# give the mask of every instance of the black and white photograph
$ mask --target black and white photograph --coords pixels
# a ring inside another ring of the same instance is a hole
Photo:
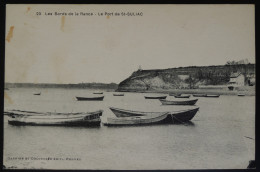
[[[200,170],[223,169],[249,169],[256,168],[255,161],[256,72],[255,37],[255,4],[249,4],[6,4],[5,29],[3,142],[3,169],[85,170]]]

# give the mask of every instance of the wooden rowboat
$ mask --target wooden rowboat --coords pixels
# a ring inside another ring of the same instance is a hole
[[[5,115],[7,115],[11,118],[8,121],[9,124],[14,125],[29,125],[50,126],[93,126],[100,125],[101,120],[100,117],[101,116],[103,111],[101,110],[93,112],[77,113],[51,113],[49,112],[45,113],[37,112],[23,111],[14,110],[5,112]]]
[[[121,108],[122,113],[131,114],[133,115],[131,116],[125,117],[121,117],[107,118],[107,122],[103,124],[108,126],[133,125],[144,125],[153,124],[172,123],[183,123],[183,122],[191,120],[195,115],[199,109],[200,108],[195,108],[197,109],[186,110],[175,112],[140,112],[136,111],[122,110]]]
[[[193,97],[206,97],[208,95],[204,94],[193,94]]]
[[[183,94],[179,93],[169,93],[169,96],[181,96]]]
[[[113,96],[124,96],[124,94],[113,94]]]
[[[159,101],[163,104],[161,105],[193,105],[199,100],[197,99],[192,100],[178,101],[174,101],[164,100],[160,99]]]
[[[79,101],[102,101],[104,98],[104,96],[100,96],[102,97],[77,97],[75,98]]]
[[[159,115],[157,114],[162,112],[151,112],[135,111],[122,109],[113,107],[109,107],[112,112],[118,117],[123,117],[140,116],[150,116]],[[187,112],[195,110],[193,109],[187,109],[189,110],[174,111],[170,111],[169,114],[172,114],[177,115],[177,114],[181,115],[186,113]],[[194,108],[198,110],[200,108]]]
[[[193,97],[206,97],[213,98],[217,98],[221,95],[217,95],[203,94],[193,94]]]
[[[189,98],[191,96],[189,95],[182,95],[178,96],[173,96],[176,98]]]
[[[211,95],[207,94],[206,97],[215,98],[217,98],[221,95]]]
[[[147,99],[166,99],[167,96],[144,96],[146,100]]]
[[[95,92],[92,94],[103,94],[103,92]]]

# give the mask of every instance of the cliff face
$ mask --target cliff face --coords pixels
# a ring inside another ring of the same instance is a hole
[[[118,87],[118,91],[129,91],[140,90],[173,89],[194,88],[198,88],[199,85],[223,85],[228,84],[230,78],[230,74],[238,72],[244,74],[245,78],[245,82],[246,84],[248,79],[247,76],[250,75],[255,74],[255,64],[241,64],[239,65],[227,65],[219,66],[187,67],[173,68],[167,69],[145,70],[140,70],[133,72],[131,76],[120,83]]]

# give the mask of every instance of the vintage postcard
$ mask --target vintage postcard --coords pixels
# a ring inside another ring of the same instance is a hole
[[[3,166],[4,169],[119,170],[167,170],[190,169],[238,169],[255,168],[255,24],[255,6],[251,4],[199,4],[131,5],[49,4],[6,4],[5,66]]]

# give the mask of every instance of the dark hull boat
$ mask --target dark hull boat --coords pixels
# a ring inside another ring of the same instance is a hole
[[[199,109],[200,108],[195,108],[197,109],[179,111],[177,112],[141,112],[135,111],[123,110],[122,113],[131,114],[133,116],[123,117],[107,118],[107,122],[104,123],[104,125],[111,126],[133,125],[145,125],[158,124],[183,123],[183,122],[191,120],[195,115]]]
[[[146,100],[147,99],[166,99],[167,96],[144,96]]]
[[[34,93],[34,95],[41,95],[41,93]]]
[[[193,94],[193,97],[206,97],[208,95],[204,94]]]
[[[155,116],[159,113],[163,113],[161,112],[150,112],[136,111],[128,110],[112,107],[110,107],[110,110],[118,117],[123,117],[140,116]],[[173,111],[169,112],[169,114],[181,115],[186,113],[187,112],[193,111],[195,109],[187,109],[189,110]],[[198,110],[200,108],[194,108]]]
[[[113,94],[113,96],[124,96],[124,94]]]
[[[170,93],[169,96],[181,96],[183,94],[179,93]]]
[[[176,98],[189,98],[191,96],[189,95],[182,95],[178,96],[173,96]]]
[[[92,94],[103,94],[103,92],[95,92]]]
[[[14,125],[21,125],[42,126],[96,126],[100,125],[101,121],[100,116],[102,116],[102,110],[97,111],[93,112],[79,113],[49,113],[51,112],[45,113],[34,112],[26,111],[22,111],[15,110],[7,112],[4,113],[10,117],[8,121],[9,124]]]
[[[75,98],[79,101],[102,101],[104,98],[104,96],[100,96],[102,97],[77,97]]]
[[[197,99],[192,100],[180,101],[174,101],[164,100],[160,99],[159,101],[163,104],[161,105],[195,105],[195,103],[199,100]]]

